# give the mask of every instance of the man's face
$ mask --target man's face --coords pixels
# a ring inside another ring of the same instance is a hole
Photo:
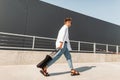
[[[71,27],[72,23],[72,21],[67,21],[65,24],[69,27]]]

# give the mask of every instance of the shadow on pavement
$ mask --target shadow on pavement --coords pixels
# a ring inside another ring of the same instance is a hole
[[[82,72],[89,70],[96,67],[97,66],[83,66],[85,67],[81,67],[75,68],[77,71]],[[62,72],[50,73],[50,76],[62,75],[65,74],[70,73],[70,71],[65,71],[67,72]]]
[[[77,71],[82,72],[89,70],[96,67],[97,66],[86,66],[82,67],[76,68]]]

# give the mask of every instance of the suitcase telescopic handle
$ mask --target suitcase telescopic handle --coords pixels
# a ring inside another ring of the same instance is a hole
[[[48,55],[51,56],[53,58],[55,55],[60,49],[55,49],[56,50],[53,50],[51,54]]]
[[[61,49],[57,48],[52,51],[53,52],[57,52]]]

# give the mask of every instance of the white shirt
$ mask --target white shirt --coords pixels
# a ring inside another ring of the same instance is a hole
[[[68,50],[72,50],[71,47],[69,39],[69,35],[68,28],[66,25],[63,25],[61,29],[59,31],[56,42],[56,47],[57,49],[60,45],[60,42],[63,42],[62,49],[66,40],[67,42],[67,46]]]

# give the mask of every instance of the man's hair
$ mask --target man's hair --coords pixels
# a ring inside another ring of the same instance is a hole
[[[72,21],[72,18],[65,18],[64,21],[64,23],[68,21]]]

